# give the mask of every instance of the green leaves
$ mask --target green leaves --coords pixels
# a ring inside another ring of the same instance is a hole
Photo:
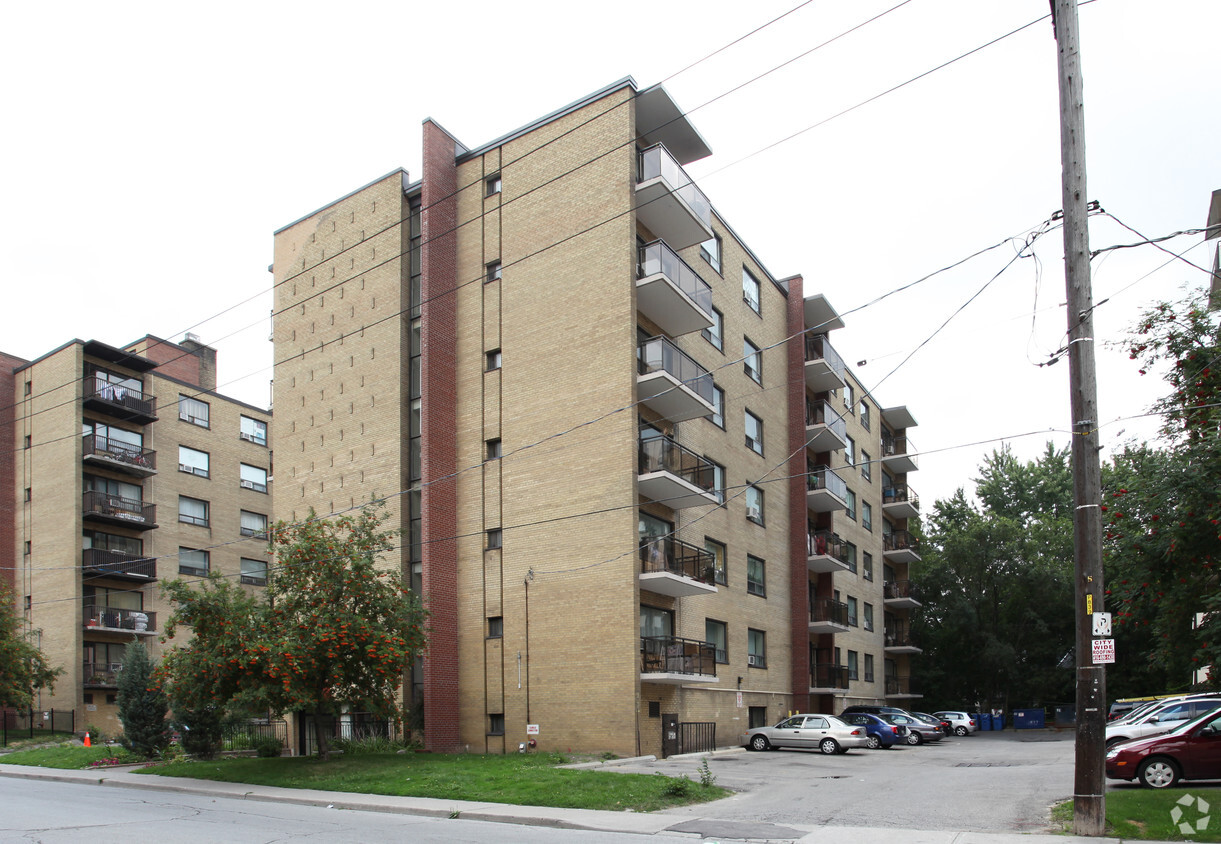
[[[51,668],[40,650],[23,635],[21,620],[17,614],[12,593],[0,582],[0,709],[10,707],[27,710],[32,704],[34,692],[40,688],[52,688],[56,677],[63,673],[63,668]]]

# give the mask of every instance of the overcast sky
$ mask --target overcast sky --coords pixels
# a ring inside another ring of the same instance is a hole
[[[874,305],[874,299],[1012,236],[1026,237],[1061,206],[1055,42],[1047,19],[839,117],[840,113],[1049,13],[1047,0],[857,0],[851,3],[812,2],[691,69],[683,69],[799,5],[799,0],[627,4],[608,14],[578,3],[214,2],[210,3],[19,4],[7,10],[1,65],[7,80],[0,228],[8,244],[7,316],[0,349],[30,359],[74,337],[121,345],[150,332],[177,341],[187,329],[219,349],[221,391],[265,407],[273,352],[268,341],[273,230],[400,166],[419,177],[421,120],[432,117],[473,148],[627,75],[644,86],[663,81],[714,150],[688,169],[721,214],[776,276],[803,274],[807,292],[825,293],[847,323],[831,340],[884,406],[907,404],[921,424],[911,435],[923,461],[910,482],[928,505],[970,483],[982,456],[1008,437],[1019,456],[1035,456],[1047,440],[1068,443],[1067,364],[1039,367],[1065,340],[1062,238],[1053,228],[963,309],[964,304],[1015,256],[1015,244],[1001,247]],[[1217,0],[1097,0],[1081,8],[1089,197],[1147,237],[1204,226],[1211,191],[1221,187],[1221,105],[1216,69],[1221,6]],[[1205,274],[1147,245],[1094,260],[1096,324],[1104,444],[1150,435],[1149,422],[1115,420],[1143,413],[1162,386],[1106,342],[1120,339],[1144,306],[1206,282]],[[1091,221],[1092,248],[1141,240],[1105,216]],[[1209,260],[1200,235],[1164,244],[1200,266]]]

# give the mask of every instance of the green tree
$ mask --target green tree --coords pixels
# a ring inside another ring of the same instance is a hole
[[[17,613],[13,595],[4,585],[0,583],[0,708],[28,709],[32,706],[35,690],[43,687],[51,689],[55,679],[64,669],[50,667],[39,649],[29,642],[21,632],[22,622]]]
[[[158,755],[170,744],[171,734],[167,716],[169,707],[167,697],[154,678],[154,666],[143,643],[134,640],[125,647],[123,668],[118,681],[118,699],[119,717],[125,730],[120,739],[123,746],[132,752],[150,758]]]
[[[402,582],[401,572],[377,567],[378,556],[393,547],[394,533],[380,529],[386,513],[382,505],[368,505],[355,515],[324,520],[311,516],[299,524],[276,523],[270,532],[275,562],[262,595],[252,596],[215,576],[198,588],[176,581],[164,585],[176,608],[167,630],[171,637],[177,624],[190,625],[195,636],[187,648],[177,648],[167,657],[166,671],[174,688],[184,688],[184,697],[201,703],[208,686],[214,703],[223,704],[235,699],[277,711],[312,714],[318,726],[319,754],[328,759],[333,719],[347,708],[357,708],[388,719],[402,720],[397,693],[403,673],[426,644],[424,611],[419,600]],[[210,684],[193,687],[193,672],[208,669]]]

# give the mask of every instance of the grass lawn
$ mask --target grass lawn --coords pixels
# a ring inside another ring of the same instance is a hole
[[[38,748],[0,755],[0,764],[23,765],[63,769],[86,769],[98,766],[103,760],[112,759],[122,763],[131,763],[142,761],[132,756],[121,746],[96,746],[88,748],[78,745],[66,744],[58,746]]]
[[[1108,791],[1106,795],[1106,812],[1107,826],[1104,835],[1135,840],[1221,842],[1221,790],[1213,786],[1195,785],[1168,789],[1124,788]],[[1053,810],[1053,821],[1064,823],[1067,833],[1072,830],[1072,801],[1057,805]],[[1181,812],[1179,823],[1192,824],[1193,832],[1186,836],[1171,816],[1176,806]],[[1210,818],[1204,830],[1196,829],[1195,824],[1207,814]],[[1209,807],[1204,813],[1200,811],[1196,799],[1202,799]],[[1189,797],[1183,805],[1177,802]]]
[[[211,761],[178,762],[142,769],[141,773],[294,788],[569,808],[646,811],[713,800],[729,795],[729,790],[678,777],[569,770],[554,767],[567,761],[557,754],[499,755],[397,753],[340,755],[325,763],[311,757],[251,758],[228,758]]]

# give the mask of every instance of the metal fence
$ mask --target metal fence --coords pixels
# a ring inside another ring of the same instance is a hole
[[[23,712],[9,709],[0,711],[0,746],[6,746],[12,741],[32,739],[42,736],[49,736],[56,733],[69,736],[75,733],[75,710],[30,710]]]
[[[679,754],[711,752],[716,749],[716,722],[681,722],[679,726],[680,730]]]
[[[394,722],[386,720],[376,720],[359,713],[336,716],[320,727],[328,730],[331,744],[338,740],[349,740],[358,741],[370,738],[398,739],[400,734]],[[306,716],[302,719],[301,742],[303,755],[312,755],[318,751],[317,736],[320,726],[313,716]]]
[[[256,749],[259,741],[264,738],[278,738],[285,748],[288,744],[288,724],[282,719],[254,719],[254,720],[226,725],[222,732],[222,750],[235,751]]]

